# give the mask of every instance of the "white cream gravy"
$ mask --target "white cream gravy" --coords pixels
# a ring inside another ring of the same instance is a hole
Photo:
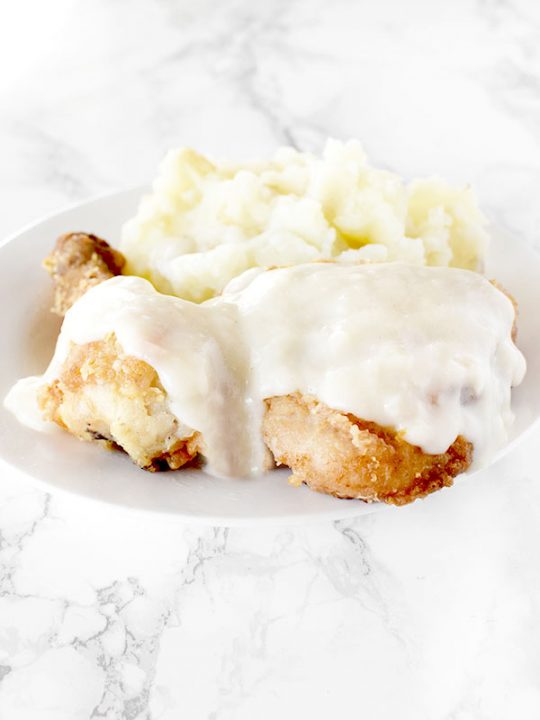
[[[57,378],[71,343],[82,344],[100,339],[114,331],[125,352],[154,366],[168,395],[170,408],[182,425],[201,432],[205,440],[209,473],[227,476],[248,476],[262,473],[264,456],[261,428],[264,398],[298,392],[314,396],[329,406],[397,430],[409,442],[429,453],[443,453],[460,434],[474,444],[474,466],[483,465],[507,439],[507,430],[513,418],[510,406],[511,387],[522,381],[526,362],[510,337],[515,312],[509,299],[479,274],[470,271],[389,263],[368,265],[308,264],[273,270],[251,270],[231,283],[222,296],[200,305],[157,293],[147,281],[136,277],[115,277],[88,291],[66,315],[52,362],[40,382],[45,383]],[[5,403],[26,425],[30,423],[38,381],[26,379],[14,386]]]

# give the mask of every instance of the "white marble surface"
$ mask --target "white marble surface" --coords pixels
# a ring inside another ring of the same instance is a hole
[[[510,456],[482,476],[404,509],[351,521],[291,528],[205,529],[134,516],[31,490],[22,479],[0,465],[0,720],[82,720],[86,718],[246,720],[284,718],[360,717],[370,720],[538,720],[540,716],[540,486],[536,459],[539,431]],[[0,187],[2,236],[67,203],[149,179],[166,147],[190,143],[204,150],[232,156],[262,154],[285,142],[317,150],[326,136],[361,138],[374,161],[408,175],[437,173],[474,184],[492,222],[540,247],[540,5],[534,0],[427,1],[255,0],[134,0],[25,0],[0,6]]]

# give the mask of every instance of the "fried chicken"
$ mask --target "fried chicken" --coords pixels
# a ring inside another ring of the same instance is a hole
[[[82,440],[98,443],[110,449],[123,449],[140,468],[152,471],[177,469],[194,460],[199,455],[201,440],[199,434],[188,429],[186,437],[179,438],[180,424],[168,409],[166,395],[155,370],[143,361],[125,354],[113,335],[102,340],[84,345],[73,345],[58,378],[42,389],[38,401],[46,419],[54,422]],[[62,316],[91,287],[121,273],[125,260],[123,255],[98,236],[84,233],[68,233],[59,237],[52,253],[44,260],[44,266],[51,276],[55,287],[53,312]]]
[[[473,445],[460,436],[443,455],[430,455],[399,437],[395,431],[332,409],[312,398],[295,394],[267,399],[263,426],[263,437],[278,464],[288,466],[292,471],[290,482],[294,485],[305,483],[312,489],[342,498],[355,498],[367,501],[382,501],[396,505],[403,505],[452,483],[454,477],[467,469],[472,462]]]
[[[277,464],[291,468],[291,485],[304,483],[314,490],[335,496],[403,505],[453,483],[453,478],[470,467],[473,456],[473,444],[460,435],[443,454],[432,455],[407,442],[394,430],[330,408],[313,397],[296,393],[266,399],[262,430],[264,442]],[[146,363],[125,353],[113,334],[96,342],[72,346],[57,378],[42,389],[39,401],[45,417],[81,439],[124,450],[138,466],[147,470],[178,469],[204,453],[204,438],[195,430],[186,427],[169,410],[166,393],[155,369]],[[59,238],[55,249],[45,263],[56,284],[54,311],[62,315],[88,288],[120,272],[124,262],[121,255],[95,236],[72,232]]]
[[[467,469],[472,460],[473,450],[472,444],[459,436],[445,454],[430,455],[402,439],[392,430],[331,409],[315,399],[297,394],[266,399],[263,423],[263,439],[277,464],[291,467],[291,485],[305,483],[312,489],[342,498],[353,498],[402,505],[451,484],[454,477]],[[103,340],[82,345],[73,345],[58,377],[42,390],[39,401],[45,417],[81,439],[124,450],[138,466],[147,470],[178,469],[204,452],[204,441],[200,434],[182,426],[168,408],[167,397],[155,370],[148,364],[124,353],[115,337],[111,335]]]
[[[178,419],[169,411],[166,394],[154,369],[141,360],[124,354],[115,337],[112,335],[102,340],[82,345],[73,345],[58,377],[42,389],[38,401],[46,419],[52,421],[84,441],[97,442],[109,448],[119,448],[125,451],[138,466],[151,471],[177,469],[196,458],[201,448],[201,439],[198,433],[180,426]]]
[[[55,286],[54,303],[52,308],[53,312],[63,317],[68,309],[91,287],[111,277],[120,274],[125,264],[125,258],[121,253],[113,249],[108,243],[94,235],[83,233],[68,233],[59,237],[51,254],[44,260],[43,265],[52,278]]]

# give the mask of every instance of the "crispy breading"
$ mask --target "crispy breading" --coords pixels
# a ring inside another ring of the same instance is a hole
[[[292,471],[290,482],[294,485],[305,483],[312,489],[339,497],[403,505],[453,483],[453,478],[471,466],[473,445],[460,435],[443,454],[430,455],[407,442],[393,430],[330,408],[314,398],[295,393],[267,399],[263,422],[264,442],[278,465],[288,466]],[[165,391],[154,368],[124,352],[112,334],[103,340],[79,346],[73,345],[58,378],[42,390],[39,400],[45,416],[81,439],[124,450],[142,468],[153,471],[180,468],[204,452],[204,440],[198,432],[191,431],[183,438],[179,420],[169,412]],[[121,272],[125,260],[104,241],[92,235],[70,233],[59,238],[54,251],[44,263],[56,284],[54,311],[61,315],[90,287]],[[512,301],[517,312],[517,306],[511,295],[494,282]]]
[[[147,470],[177,469],[196,458],[201,448],[201,439],[198,433],[190,430],[184,438],[178,420],[169,411],[165,392],[154,369],[141,360],[124,354],[114,335],[110,335],[106,339],[82,345],[73,345],[57,379],[43,388],[38,399],[45,418],[54,422],[82,440],[97,442],[107,447],[123,449],[137,465]]]
[[[329,408],[315,399],[297,394],[267,399],[263,426],[264,440],[278,464],[290,467],[292,471],[291,483],[295,485],[305,483],[312,489],[342,498],[356,498],[368,501],[381,501],[397,505],[403,505],[452,483],[454,477],[467,469],[472,461],[473,445],[460,436],[444,454],[429,455],[404,440],[392,430]]]
[[[292,484],[305,483],[313,489],[343,498],[356,498],[368,501],[378,500],[398,505],[405,504],[447,485],[470,465],[473,449],[471,444],[459,436],[445,454],[429,455],[404,440],[391,430],[331,409],[317,400],[297,394],[267,399],[263,425],[264,441],[278,464],[286,465],[292,469]],[[97,442],[111,448],[121,448],[142,468],[153,471],[179,468],[195,459],[204,449],[204,439],[197,432],[189,431],[186,437],[179,437],[179,421],[168,409],[166,394],[154,369],[144,362],[124,353],[113,334],[105,339],[83,345],[73,345],[57,379],[42,390],[39,400],[45,416],[82,440]]]
[[[92,234],[80,233],[68,233],[59,237],[51,254],[44,260],[43,265],[52,277],[55,287],[54,302],[52,311],[63,317],[68,309],[91,287],[109,278],[120,274],[125,264],[124,256],[119,252],[113,249],[107,242]]]

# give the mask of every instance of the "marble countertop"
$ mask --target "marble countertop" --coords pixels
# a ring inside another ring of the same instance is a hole
[[[285,718],[363,717],[367,720],[535,720],[540,717],[540,490],[537,456],[539,431],[487,473],[403,509],[347,521],[293,527],[205,528],[155,520],[38,492],[4,466],[0,466],[0,718],[4,720],[82,720],[87,718],[243,720]],[[165,149],[183,143],[226,156],[265,155],[284,142],[317,151],[327,136],[361,138],[373,162],[410,176],[435,173],[476,186],[482,207],[495,225],[540,247],[540,5],[532,0],[460,0],[456,2],[320,0],[133,1],[27,0],[0,8],[1,112],[0,117],[0,232],[3,237],[45,213],[89,196],[148,181]]]

